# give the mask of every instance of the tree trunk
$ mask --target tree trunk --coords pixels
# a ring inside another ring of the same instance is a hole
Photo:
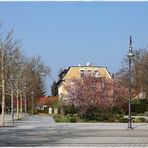
[[[11,92],[11,117],[12,127],[14,124],[14,105],[13,101],[14,103],[13,96],[13,88],[10,89],[12,89]]]
[[[5,125],[5,120],[4,116],[5,108],[5,86],[4,73],[4,55],[3,50],[2,48],[2,53],[1,66],[1,71],[2,85],[2,127],[6,126]]]
[[[27,107],[27,102],[26,91],[25,93],[25,117],[26,119]]]
[[[2,78],[2,127],[6,126],[5,125],[5,120],[4,116],[5,108],[5,93],[4,80]],[[2,76],[3,78],[3,73]]]
[[[19,96],[18,92],[19,94],[18,89],[17,87],[17,97],[16,95],[17,99],[17,120],[19,120]]]
[[[20,118],[22,118],[23,110],[23,101],[22,94],[20,94]]]

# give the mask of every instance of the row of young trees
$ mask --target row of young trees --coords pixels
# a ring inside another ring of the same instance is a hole
[[[2,27],[2,25],[0,25],[0,87],[0,92],[1,90],[0,97],[1,95],[0,100],[2,108],[2,126],[6,125],[5,124],[4,119],[4,114],[6,107],[6,103],[12,94],[17,101],[17,115],[19,112],[19,104],[20,106],[20,110],[22,113],[22,103],[23,97],[30,98],[31,98],[31,92],[33,92],[34,96],[34,98],[45,95],[46,91],[45,89],[44,80],[43,76],[47,75],[51,72],[50,71],[49,67],[45,66],[40,57],[38,56],[29,58],[24,55],[23,56],[21,41],[19,40],[14,39],[13,32],[14,31],[11,31],[5,32]],[[28,100],[28,104],[32,103],[31,102],[29,98]],[[36,103],[36,99],[34,99],[34,103]]]

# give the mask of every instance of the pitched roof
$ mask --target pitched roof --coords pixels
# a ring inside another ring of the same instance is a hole
[[[50,106],[54,104],[58,99],[58,97],[57,96],[53,96],[49,97],[45,96],[46,97],[40,97],[37,102],[37,105],[45,105]]]
[[[59,75],[60,78],[57,83],[59,85],[63,80],[63,74],[65,76],[68,72],[70,69],[70,68],[77,67],[81,67],[79,68],[86,67],[91,67],[102,68],[106,68],[106,69],[110,76],[110,73],[107,68],[107,67],[102,66],[98,66],[88,65],[90,66],[85,65],[83,66],[71,66],[66,69],[63,70]]]

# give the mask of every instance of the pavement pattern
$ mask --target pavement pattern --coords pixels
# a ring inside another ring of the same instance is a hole
[[[23,147],[28,147],[28,146],[32,147],[37,146],[41,147],[45,146],[50,147],[102,147],[148,147],[148,123],[133,123],[133,130],[127,129],[127,123],[56,123],[51,116],[45,115],[35,115],[29,116],[21,120],[15,121],[14,127],[9,126],[2,128],[0,127],[0,147],[8,146],[12,147],[16,146]],[[7,125],[11,124],[10,123],[9,118],[7,118]]]

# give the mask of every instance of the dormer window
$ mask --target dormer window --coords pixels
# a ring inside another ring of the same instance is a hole
[[[85,71],[84,70],[80,70],[80,76],[82,79],[85,75]]]
[[[90,70],[88,70],[88,77],[91,77],[92,73],[92,71]]]
[[[101,76],[100,75],[98,71],[99,70],[95,70],[94,72],[94,76],[97,77]]]

